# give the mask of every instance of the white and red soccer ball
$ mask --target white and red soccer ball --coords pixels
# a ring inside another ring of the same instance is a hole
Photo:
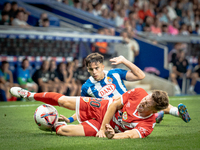
[[[34,119],[39,128],[40,129],[46,131],[51,131],[55,122],[58,120],[58,113],[56,109],[56,108],[51,105],[47,104],[42,104],[44,105],[39,106],[36,110],[34,114]]]

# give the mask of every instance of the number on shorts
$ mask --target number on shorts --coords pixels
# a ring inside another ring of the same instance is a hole
[[[101,103],[100,103],[102,100],[98,98],[91,98],[90,104],[91,106],[99,108],[101,105]]]

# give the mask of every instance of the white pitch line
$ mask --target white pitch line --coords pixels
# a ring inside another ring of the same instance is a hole
[[[175,97],[173,98],[168,98],[171,100],[192,100],[190,99],[195,100],[200,100],[200,97],[195,97],[197,98],[191,97],[183,98],[179,97]]]
[[[13,107],[29,107],[38,106],[42,104],[32,104],[30,105],[8,105],[0,106],[0,108],[4,108]]]

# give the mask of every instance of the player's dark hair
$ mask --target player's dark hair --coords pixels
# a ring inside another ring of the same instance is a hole
[[[168,107],[169,103],[169,101],[168,94],[166,92],[159,90],[154,90],[152,94],[152,98],[156,104],[155,107],[156,110],[159,111]]]
[[[95,63],[100,62],[98,63],[103,63],[104,59],[104,56],[98,53],[92,53],[90,54],[86,57],[85,62],[86,66],[88,67],[89,64],[95,62]]]

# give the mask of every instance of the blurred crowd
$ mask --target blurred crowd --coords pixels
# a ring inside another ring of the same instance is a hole
[[[63,62],[57,64],[55,60],[48,61],[46,60],[43,61],[40,68],[36,70],[32,74],[30,67],[29,60],[25,58],[21,63],[21,65],[16,67],[17,68],[13,71],[12,72],[9,68],[9,64],[6,60],[1,63],[0,72],[0,101],[14,101],[18,100],[9,93],[9,89],[14,86],[19,86],[33,92],[57,92],[65,95],[74,96],[80,96],[82,84],[89,78],[89,74],[85,65],[84,60],[85,59],[81,60],[84,62],[79,62],[79,60],[75,58],[72,62],[65,63]]]
[[[30,25],[27,23],[30,13],[25,8],[21,7],[19,7],[17,2],[15,1],[11,2],[5,2],[3,6],[3,8],[0,12],[1,12],[0,23],[0,25],[9,25],[21,27],[26,28],[30,28],[31,26],[48,27],[50,26],[50,23],[48,17],[46,13],[42,13],[38,21],[35,25]]]
[[[56,0],[62,2],[68,5],[88,12],[96,16],[99,16],[104,18],[115,22],[116,27],[123,29],[127,29],[130,32],[138,32],[142,31],[160,35],[165,34],[177,35],[178,34],[183,35],[196,34],[200,34],[200,27],[199,29],[200,21],[200,0]]]

